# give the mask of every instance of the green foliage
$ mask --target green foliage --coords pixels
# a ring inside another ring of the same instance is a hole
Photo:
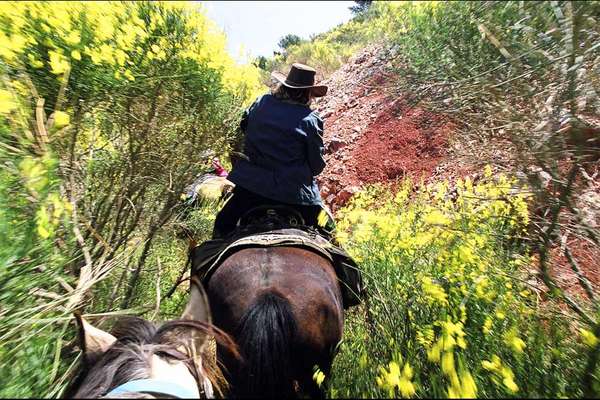
[[[254,65],[258,68],[262,70],[266,70],[267,66],[268,60],[267,58],[263,56],[258,56],[253,62]]]
[[[161,236],[157,238],[145,266],[144,271],[139,283],[139,295],[134,298],[132,306],[144,311],[144,315],[148,317],[159,315],[164,319],[175,318],[180,316],[188,299],[188,286],[189,268],[187,256],[189,250],[187,241],[172,239],[180,233],[180,229],[184,227],[197,244],[210,239],[215,217],[222,204],[218,201],[212,201],[208,200],[197,206],[183,212],[162,230]],[[175,284],[183,280],[172,294],[167,299],[166,295],[172,291]],[[150,304],[155,304],[152,313],[150,308]]]
[[[0,290],[0,365],[0,380],[4,383],[0,389],[0,397],[35,397],[48,393],[53,384],[69,364],[60,364],[60,358],[63,341],[71,336],[66,334],[63,308],[68,304],[69,298],[57,294],[74,281],[62,268],[68,261],[68,255],[62,251],[72,245],[68,233],[71,204],[58,193],[57,158],[51,152],[39,156],[33,152],[33,148],[25,145],[0,148],[0,161],[3,167],[0,173]],[[23,128],[14,120],[10,129],[6,117],[0,117],[0,128],[4,140],[8,135],[7,130]]]
[[[281,38],[277,44],[279,48],[285,51],[292,46],[296,46],[303,42],[302,38],[297,35],[293,34],[287,34]]]
[[[305,42],[290,49],[286,62],[290,63],[297,62],[303,63],[311,66],[317,69],[320,74],[328,74],[334,71],[342,65],[351,55],[353,50],[345,45],[336,43],[329,43],[325,41],[316,41],[312,43]]]
[[[372,42],[378,42],[390,36],[397,27],[390,22],[397,11],[398,4],[391,2],[362,2],[361,9],[349,22],[339,25],[324,33],[313,36],[310,41],[304,41],[287,46],[284,54],[277,54],[268,60],[265,70],[270,71],[283,69],[284,65],[288,65],[294,62],[301,62],[316,68],[322,76],[327,76],[336,70],[354,54]]]
[[[2,397],[43,397],[59,395],[77,354],[71,314],[76,309],[93,318],[94,314],[139,313],[155,317],[160,298],[155,289],[164,294],[172,287],[185,265],[187,246],[174,238],[171,222],[184,186],[194,177],[203,151],[213,148],[224,155],[238,122],[238,112],[262,91],[256,66],[236,64],[226,53],[224,35],[191,3],[128,2],[124,3],[56,2],[11,2],[0,6],[0,159],[3,165],[0,175],[0,299],[0,376]],[[159,303],[167,315],[178,314],[186,292],[183,286],[171,299]]]
[[[502,177],[493,179],[489,169],[485,179],[475,185],[468,180],[458,182],[454,191],[444,181],[436,186],[419,189],[407,180],[395,196],[382,187],[372,187],[355,198],[339,214],[340,239],[363,267],[369,293],[369,302],[349,314],[345,328],[343,345],[335,361],[330,390],[332,397],[524,397],[555,397],[581,395],[585,360],[590,351],[588,346],[572,339],[570,319],[564,317],[553,303],[540,304],[538,290],[527,283],[522,266],[530,262],[526,247],[515,238],[523,233],[528,221],[526,197],[515,190],[516,182]]]
[[[372,3],[372,0],[355,0],[356,5],[349,7],[350,10],[355,17],[359,16],[364,13],[368,10]]]

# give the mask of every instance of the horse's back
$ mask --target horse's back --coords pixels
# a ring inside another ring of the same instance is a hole
[[[308,250],[289,247],[244,248],[228,257],[214,273],[208,284],[208,291],[215,318],[223,318],[218,325],[233,328],[247,310],[265,293],[274,292],[286,299],[290,304],[300,331],[307,332],[318,330],[332,336],[341,335],[343,315],[341,294],[334,269],[328,259]],[[319,331],[313,333],[319,336]]]

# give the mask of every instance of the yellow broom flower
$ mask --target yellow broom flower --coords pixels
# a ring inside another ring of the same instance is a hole
[[[68,125],[70,122],[70,118],[68,114],[62,111],[56,111],[54,114],[54,127],[58,128],[59,129],[63,127]]]
[[[595,335],[594,333],[588,330],[581,328],[580,331],[582,342],[586,345],[592,348],[597,346],[596,345],[598,344],[599,340]]]
[[[5,90],[0,90],[0,114],[7,114],[11,112],[13,110],[17,108],[17,103],[13,100],[13,96],[12,95],[9,91]]]

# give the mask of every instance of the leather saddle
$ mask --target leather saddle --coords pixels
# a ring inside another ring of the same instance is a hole
[[[281,205],[262,205],[253,208],[246,212],[238,221],[238,228],[243,229],[246,227],[257,226],[262,226],[266,230],[272,230],[283,226],[296,227],[300,227],[305,226],[305,221],[301,214],[293,208]]]

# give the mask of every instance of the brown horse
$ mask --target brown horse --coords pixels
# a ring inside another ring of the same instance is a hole
[[[202,285],[194,279],[190,288],[190,300],[180,320],[168,322],[159,327],[152,323],[136,317],[121,318],[114,328],[112,334],[101,330],[91,325],[80,316],[76,314],[79,330],[80,346],[83,352],[82,361],[74,379],[64,393],[63,398],[158,398],[163,397],[212,398],[215,393],[222,394],[226,385],[206,349],[207,338],[212,336],[235,357],[237,353],[235,345],[227,335],[210,325],[210,311]]]
[[[317,384],[313,378],[316,366],[329,378],[334,356],[342,337],[343,323],[343,312],[342,297],[334,269],[329,260],[311,251],[299,248],[280,246],[282,247],[245,248],[229,256],[210,278],[206,288],[215,325],[233,337],[239,347],[243,363],[235,360],[223,346],[218,346],[218,355],[226,370],[226,376],[231,388],[231,397],[295,397],[301,395],[320,397],[324,396],[323,386]]]

